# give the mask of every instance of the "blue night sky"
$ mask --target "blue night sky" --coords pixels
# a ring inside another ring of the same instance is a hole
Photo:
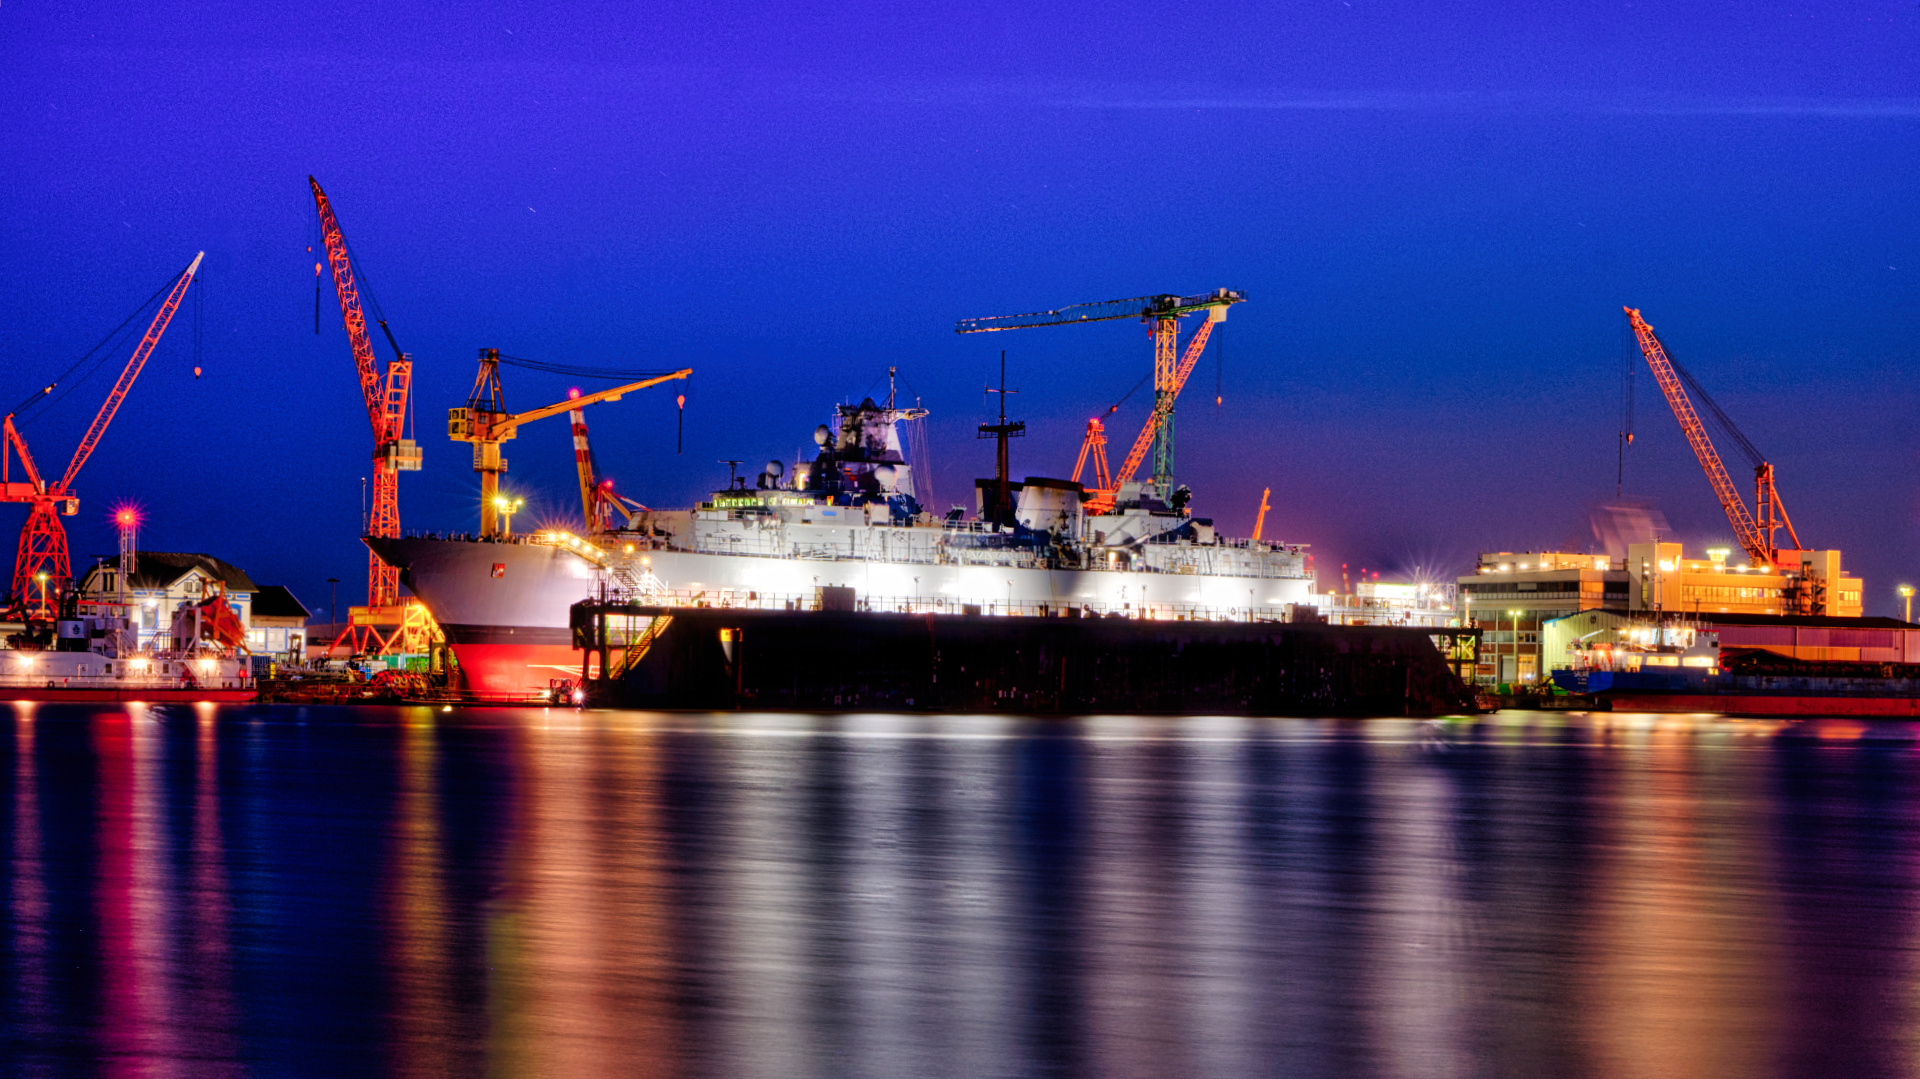
[[[589,412],[598,458],[627,496],[680,507],[724,481],[723,459],[791,458],[835,402],[879,391],[891,363],[933,413],[934,494],[943,509],[991,469],[991,445],[972,436],[994,403],[981,393],[1004,346],[1030,437],[1015,445],[1015,475],[1066,475],[1084,425],[1149,370],[1149,338],[1132,322],[956,337],[953,320],[1160,292],[1245,289],[1179,411],[1179,472],[1201,512],[1242,536],[1270,484],[1268,535],[1313,544],[1319,567],[1458,573],[1478,550],[1586,544],[1588,508],[1613,496],[1622,363],[1637,363],[1620,305],[1634,304],[1776,465],[1784,501],[1810,546],[1839,547],[1866,581],[1869,613],[1896,613],[1895,583],[1915,577],[1919,207],[1920,7],[1904,2],[1527,5],[1359,0],[1255,5],[817,3],[797,5],[211,3],[109,6],[0,2],[0,397],[10,407],[64,369],[203,247],[201,378],[194,380],[191,317],[177,321],[80,481],[81,515],[68,520],[77,565],[113,549],[108,510],[123,499],[146,508],[145,548],[214,552],[324,608],[327,576],[342,578],[341,604],[363,600],[364,552],[356,538],[370,436],[331,287],[314,335],[311,173],[327,188],[377,299],[418,366],[415,399],[426,470],[401,477],[407,528],[471,529],[478,487],[467,448],[444,439],[444,410],[466,398],[478,347],[556,362],[654,369],[691,365],[685,455],[674,456],[672,390],[653,390]],[[1625,492],[1654,500],[1690,548],[1730,540],[1730,529],[1642,364]],[[508,445],[509,484],[534,506],[516,525],[577,515],[567,426],[550,419]],[[25,425],[43,467],[57,473],[111,380],[104,372]],[[581,383],[507,368],[508,404],[530,409]],[[1145,414],[1144,390],[1114,419],[1116,459]],[[0,506],[9,540],[26,510]]]

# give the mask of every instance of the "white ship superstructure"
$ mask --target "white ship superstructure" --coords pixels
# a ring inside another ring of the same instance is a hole
[[[925,413],[869,400],[836,409],[835,422],[815,430],[816,455],[791,467],[771,461],[755,477],[740,477],[689,511],[632,510],[621,526],[587,538],[552,530],[510,542],[445,536],[370,541],[428,606],[456,651],[470,690],[484,694],[537,695],[580,667],[566,630],[571,604],[604,592],[629,592],[661,604],[800,609],[823,607],[955,614],[1289,620],[1313,599],[1303,546],[1221,537],[1208,520],[1190,514],[1184,487],[1162,501],[1147,484],[1123,487],[1111,511],[1089,516],[1081,484],[1053,479],[1005,480],[1011,513],[969,516],[959,506],[939,516],[919,502],[912,466],[903,455],[898,425]],[[996,502],[1002,478],[979,481],[979,511]]]

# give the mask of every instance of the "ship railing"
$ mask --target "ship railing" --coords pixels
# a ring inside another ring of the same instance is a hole
[[[852,610],[860,612],[943,615],[974,615],[1000,617],[1089,617],[1169,621],[1288,622],[1293,606],[1243,606],[1221,607],[1189,603],[1112,604],[1066,600],[1042,602],[975,601],[943,596],[856,596]],[[664,589],[650,594],[609,586],[598,597],[601,601],[667,608],[689,607],[757,611],[820,611],[819,597],[809,594],[703,589]]]

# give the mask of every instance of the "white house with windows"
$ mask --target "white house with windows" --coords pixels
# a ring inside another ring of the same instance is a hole
[[[182,601],[197,601],[222,591],[252,640],[252,610],[259,588],[241,569],[205,553],[140,552],[135,555],[133,573],[126,578],[126,601],[130,603],[142,648],[152,646],[154,636],[170,632],[172,614]],[[82,577],[78,590],[83,603],[120,602],[122,583],[118,555],[100,561]]]

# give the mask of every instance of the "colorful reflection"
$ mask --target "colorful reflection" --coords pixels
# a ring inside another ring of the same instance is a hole
[[[1851,722],[1751,725],[1701,718],[1502,715],[1457,723],[762,715],[15,705],[5,753],[7,853],[0,1074],[881,1076],[914,1075],[1913,1075],[1915,1067],[1919,751],[1909,729]]]

